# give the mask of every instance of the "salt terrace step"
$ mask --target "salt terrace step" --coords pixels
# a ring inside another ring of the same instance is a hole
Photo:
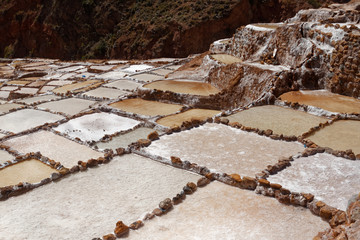
[[[360,100],[354,98],[332,93],[325,90],[315,90],[313,91],[298,91],[288,92],[280,96],[281,100],[285,101],[313,106],[327,110],[332,112],[347,113],[360,113]]]
[[[94,114],[89,114],[73,119],[66,123],[60,125],[53,130],[59,131],[67,135],[72,138],[78,138],[84,141],[98,141],[107,134],[113,134],[117,132],[128,130],[136,126],[141,123],[136,120],[119,116],[115,114],[105,113],[92,113]]]
[[[12,149],[24,154],[31,152],[35,152],[39,151],[45,156],[51,159],[61,163],[64,167],[70,168],[75,165],[77,165],[78,161],[86,161],[92,158],[99,158],[105,155],[92,149],[88,147],[67,139],[63,137],[47,131],[40,131],[34,133],[10,139],[2,143],[3,145],[8,146]]]
[[[319,154],[312,156],[299,158],[291,162],[291,166],[280,172],[267,178],[271,182],[277,183],[292,191],[311,193],[319,200],[323,201],[327,204],[345,211],[347,207],[348,201],[353,195],[358,194],[360,187],[360,162],[345,159],[326,154]]]
[[[52,111],[53,112],[59,112],[70,116],[81,112],[89,109],[91,105],[95,104],[96,102],[94,101],[76,98],[69,98],[67,99],[61,99],[63,100],[49,102],[38,105],[36,106],[40,109],[48,109]]]
[[[219,91],[217,88],[208,83],[191,81],[168,80],[162,80],[164,81],[156,81],[149,84],[144,85],[145,88],[155,89],[165,91],[169,91],[177,93],[191,94],[194,95],[209,96],[209,95],[218,93]]]
[[[0,117],[0,129],[3,130],[15,133],[18,133],[26,130],[32,128],[48,123],[55,122],[64,118],[64,117],[50,113],[38,110],[28,109],[20,110],[15,112],[9,113]]]
[[[154,130],[150,128],[140,127],[130,132],[113,137],[110,141],[104,142],[100,142],[96,144],[97,147],[102,150],[106,149],[110,149],[115,150],[118,148],[127,148],[129,144],[133,143],[139,140],[140,139],[147,139],[148,135],[153,132],[154,132]]]
[[[0,170],[0,187],[3,187],[11,185],[15,185],[21,182],[26,183],[24,182],[31,183],[37,183],[46,178],[50,177],[51,174],[58,171],[36,159],[29,159],[6,167]]]
[[[360,154],[360,121],[352,120],[339,120],[341,121],[336,121],[331,125],[317,131],[312,135],[308,137],[311,140],[318,145],[324,147],[329,147],[335,150],[340,150],[345,151],[350,149],[356,154],[354,155]]]
[[[183,106],[181,105],[171,104],[145,100],[139,98],[135,98],[133,99],[127,99],[117,102],[110,104],[109,106],[113,108],[119,109],[126,112],[134,113],[147,116],[168,115],[180,111]]]
[[[250,239],[286,240],[290,239],[305,240],[311,239],[318,232],[328,227],[328,224],[312,214],[309,210],[297,207],[283,205],[276,201],[275,199],[257,195],[250,191],[237,189],[218,182],[213,182],[206,187],[200,189],[166,215],[155,219],[148,223],[142,228],[134,232],[132,232],[128,239],[174,239],[178,240],[187,239],[224,239]]]
[[[298,136],[303,134],[310,130],[310,128],[318,126],[321,123],[327,122],[327,119],[309,114],[307,113],[277,106],[269,105],[264,106],[255,107],[242,111],[227,117],[231,122],[238,122],[243,125],[248,127],[257,128],[264,130],[271,129],[274,133],[279,134],[283,134],[289,136],[293,135]]]
[[[206,109],[191,109],[184,112],[173,115],[168,116],[161,118],[155,122],[159,123],[158,124],[168,127],[177,126],[181,126],[183,122],[188,121],[196,120],[203,121],[216,115],[220,113],[219,111]]]
[[[113,232],[116,222],[120,220],[129,225],[157,207],[160,201],[178,194],[188,182],[196,182],[200,176],[185,171],[164,165],[136,155],[126,155],[122,157],[114,158],[111,162],[98,168],[78,173],[60,181],[49,184],[17,197],[1,203],[0,208],[2,215],[0,229],[0,237],[5,236],[9,239],[92,239]]]
[[[162,136],[159,140],[152,143],[148,148],[144,149],[149,155],[160,156],[168,159],[172,156],[180,157],[182,161],[187,161],[203,166],[221,173],[231,174],[235,173],[252,177],[266,169],[267,165],[272,165],[278,162],[280,158],[294,155],[305,150],[301,143],[293,142],[276,141],[269,138],[219,124],[207,124],[197,128],[170,135]]]

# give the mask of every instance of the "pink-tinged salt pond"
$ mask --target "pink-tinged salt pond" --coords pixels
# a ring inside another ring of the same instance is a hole
[[[300,207],[289,206],[279,203],[276,199],[257,195],[253,192],[232,187],[226,185],[215,181],[204,188],[201,188],[191,195],[187,196],[184,202],[174,207],[174,209],[164,216],[158,217],[145,223],[145,226],[135,231],[130,232],[129,239],[133,240],[142,239],[155,239],[159,240],[172,239],[177,240],[200,239],[233,239],[252,240],[256,239],[277,240],[287,240],[291,239],[302,240],[312,239],[319,232],[330,226],[319,217],[312,214],[308,209]]]
[[[218,93],[219,91],[217,88],[208,83],[192,81],[167,80],[162,80],[164,81],[156,81],[149,84],[144,85],[145,88],[155,89],[165,91],[169,91],[177,93],[190,94],[194,95],[209,96],[209,95]]]
[[[200,177],[184,170],[178,169],[135,155],[127,155],[114,158],[110,163],[72,175],[57,182],[53,182],[14,198],[8,200],[0,204],[1,219],[0,230],[0,238],[13,239],[92,239],[113,232],[116,222],[121,220],[128,225],[143,217],[145,213],[150,212],[165,198],[176,196],[188,182],[196,182]]]
[[[103,157],[103,154],[92,149],[88,147],[62,137],[50,132],[46,131],[40,131],[34,133],[19,137],[13,138],[2,143],[4,145],[8,146],[12,149],[24,154],[31,152],[35,152],[40,151],[42,155],[59,162],[66,167],[69,168],[77,164],[78,161],[86,161],[92,158],[96,158]]]
[[[176,156],[182,159],[217,171],[230,174],[235,173],[252,177],[256,174],[266,169],[267,165],[272,165],[278,162],[281,157],[288,157],[296,154],[304,149],[300,143],[292,142],[276,141],[266,137],[244,131],[220,124],[207,124],[197,128],[168,135],[162,136],[159,140],[152,143],[149,147],[144,149],[148,153],[170,159],[171,156]]]
[[[295,161],[291,162],[291,166],[274,175],[271,176],[267,179],[271,182],[278,183],[289,190],[297,192],[311,193],[319,200],[323,200],[326,204],[346,211],[348,201],[353,195],[359,193],[360,185],[360,161],[354,161],[341,158],[328,154],[317,154],[317,155],[295,159]]]
[[[299,102],[297,103],[318,107],[332,112],[349,113],[360,113],[360,100],[350,97],[332,93],[325,90],[314,90],[312,91],[294,91],[286,93],[280,96],[281,100],[285,100],[289,102]]]

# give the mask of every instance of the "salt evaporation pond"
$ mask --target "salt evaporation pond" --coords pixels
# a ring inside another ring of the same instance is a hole
[[[106,135],[114,134],[114,133],[127,130],[133,128],[141,122],[128,118],[108,113],[94,113],[92,114],[88,114],[71,120],[66,123],[60,125],[53,130],[59,131],[67,135],[72,138],[78,138],[84,141],[98,141]]]
[[[45,95],[34,97],[28,98],[17,100],[15,101],[17,102],[27,104],[32,104],[36,102],[49,101],[53,100],[57,100],[61,98],[61,97],[54,95],[47,94],[49,95]]]
[[[61,93],[64,94],[68,92],[69,91],[73,91],[78,90],[76,91],[86,90],[87,87],[94,85],[98,83],[100,83],[100,81],[96,80],[87,80],[89,81],[84,81],[76,83],[65,85],[57,88],[53,90],[54,93],[61,94]]]
[[[160,139],[154,142],[148,147],[143,150],[152,155],[161,156],[168,159],[172,156],[180,157],[183,161],[187,161],[224,173],[230,174],[235,173],[252,177],[266,169],[267,165],[272,165],[278,162],[281,157],[288,157],[303,151],[304,147],[300,143],[294,142],[277,141],[266,137],[244,131],[220,124],[207,124],[200,127],[174,134],[162,136]]]
[[[192,173],[172,167],[135,155],[127,155],[120,157],[116,157],[108,164],[72,175],[57,182],[53,182],[14,198],[8,200],[0,204],[0,212],[2,213],[0,229],[0,236],[5,236],[9,239],[30,239],[92,239],[113,232],[117,221],[122,221],[128,225],[144,216],[146,212],[151,212],[163,200],[177,195],[188,182],[195,182],[201,177]]]
[[[328,154],[319,154],[311,156],[295,159],[291,164],[291,166],[274,175],[271,176],[267,179],[271,182],[280,184],[284,187],[292,191],[298,192],[311,193],[319,200],[323,201],[327,204],[345,211],[347,207],[348,201],[352,196],[359,193],[360,185],[360,161],[354,161],[341,158]]]
[[[36,127],[45,124],[43,123],[48,123],[55,122],[59,120],[63,119],[63,117],[58,115],[38,110],[28,109],[24,109],[1,116],[0,117],[0,129],[3,130],[18,133],[28,129]]]
[[[292,109],[271,105],[267,105],[265,106],[253,107],[247,110],[242,111],[227,117],[231,122],[238,122],[243,125],[248,127],[257,128],[261,130],[265,130],[270,129],[277,134],[281,134],[289,136],[293,135],[298,136],[310,130],[310,128],[317,126],[321,123],[325,123],[327,120],[326,118],[315,116],[304,112],[298,111]]]
[[[83,161],[85,162],[92,158],[99,158],[105,155],[92,149],[88,147],[62,137],[50,132],[46,131],[37,132],[22,136],[13,138],[5,141],[1,144],[8,146],[12,149],[24,154],[31,152],[35,152],[40,151],[42,155],[61,163],[63,165],[68,168],[70,168],[75,165],[77,165],[78,161]]]
[[[355,154],[360,154],[360,121],[352,120],[341,120],[335,122],[331,125],[317,131],[312,135],[307,137],[312,141],[318,145],[324,147],[329,147],[335,150],[340,150],[345,151],[351,148]]]
[[[183,122],[193,120],[193,119],[202,121],[207,119],[208,118],[220,113],[219,111],[206,109],[191,109],[184,112],[169,116],[163,117],[156,121],[159,124],[168,127],[177,126],[181,126]]]
[[[252,240],[256,239],[277,240],[286,240],[290,239],[303,240],[312,239],[318,232],[330,227],[327,223],[311,213],[309,209],[281,204],[274,198],[265,197],[261,195],[256,195],[254,192],[231,187],[215,181],[204,188],[200,188],[194,193],[186,198],[184,202],[174,207],[174,209],[160,218],[153,219],[145,224],[145,226],[136,231],[131,231],[129,237],[131,240],[152,238],[160,240],[165,239],[183,240],[194,239],[233,239]]]
[[[131,99],[127,99],[117,102],[110,104],[111,107],[119,109],[126,112],[134,113],[142,115],[149,116],[168,115],[180,111],[183,106],[181,105],[171,104],[145,100],[138,98],[133,98]]]
[[[110,87],[122,90],[134,90],[140,86],[142,85],[134,81],[128,80],[117,80],[119,81],[114,81],[110,83],[105,84],[104,86],[106,87]]]
[[[133,143],[139,140],[140,139],[147,139],[147,136],[152,132],[154,132],[154,130],[150,128],[140,127],[130,132],[113,137],[110,141],[106,142],[100,142],[96,144],[97,147],[102,150],[106,149],[110,149],[115,150],[118,148],[127,148],[129,144]]]
[[[29,159],[6,167],[0,170],[0,187],[3,187],[12,185],[16,185],[21,182],[26,183],[24,182],[31,183],[37,183],[46,178],[49,178],[51,174],[59,171],[47,165],[36,159]]]
[[[1,104],[0,107],[0,114],[6,113],[13,109],[19,108],[20,107],[24,105],[12,103],[7,103],[5,104]]]
[[[325,90],[314,90],[312,91],[296,91],[288,92],[280,96],[281,100],[291,102],[296,102],[302,104],[313,106],[327,110],[332,112],[349,113],[360,113],[360,100],[350,97],[332,93]]]
[[[59,112],[68,115],[74,115],[81,112],[89,109],[91,105],[95,104],[96,102],[94,101],[76,98],[70,98],[66,99],[61,99],[63,100],[49,102],[38,105],[36,106],[39,108],[44,109],[48,109],[55,112]]]
[[[219,91],[217,88],[208,83],[192,81],[167,80],[162,80],[164,81],[156,81],[149,84],[144,85],[145,88],[155,89],[165,91],[169,91],[177,93],[190,94],[194,95],[209,96],[209,95],[218,93]]]
[[[95,89],[84,93],[85,96],[104,99],[115,99],[121,96],[124,96],[130,93],[128,92],[116,89],[108,88],[104,87],[100,87]]]
[[[239,58],[235,57],[231,55],[225,54],[213,54],[215,55],[210,55],[211,57],[217,61],[225,64],[228,64],[239,63],[243,61]]]

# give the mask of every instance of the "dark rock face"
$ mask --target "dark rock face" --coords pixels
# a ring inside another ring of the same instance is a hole
[[[280,20],[286,10],[287,15],[293,16],[299,8],[308,8],[313,6],[306,4],[292,8],[277,0],[265,1],[252,0],[242,1],[229,0],[211,2],[211,4],[206,1],[163,1],[157,0],[137,1],[133,0],[115,1],[85,0],[81,1],[31,0],[21,1],[0,1],[0,57],[38,57],[67,59],[106,58],[141,59],[161,57],[185,57],[190,54],[206,51],[211,43],[217,39],[230,37],[239,26],[253,22],[267,22]],[[322,3],[326,1],[317,1]]]

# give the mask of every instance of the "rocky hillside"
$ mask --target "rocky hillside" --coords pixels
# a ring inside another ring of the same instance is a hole
[[[146,0],[142,1],[130,0],[115,1],[85,0],[70,1],[66,0],[0,0],[0,57],[39,57],[69,59],[110,58],[140,59],[162,57],[184,57],[190,54],[206,51],[213,40],[231,36],[239,26],[254,22],[269,22],[278,21],[294,15],[299,9],[317,7],[330,1],[322,0],[304,0],[300,1],[288,0],[232,0],[210,1],[199,0],[195,1],[181,0],[172,1],[154,0]]]

